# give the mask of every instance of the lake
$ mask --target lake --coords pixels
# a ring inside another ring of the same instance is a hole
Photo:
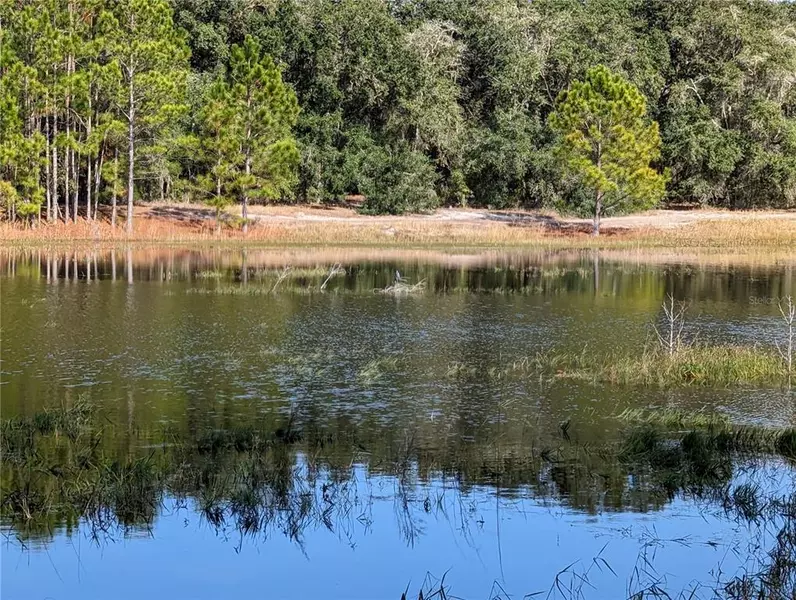
[[[655,344],[667,296],[686,303],[685,340],[773,347],[785,335],[777,302],[796,291],[793,265],[598,251],[439,251],[345,249],[133,248],[83,250],[4,250],[0,255],[1,396],[3,420],[31,420],[65,410],[77,421],[45,426],[38,446],[3,446],[22,458],[2,461],[2,597],[6,600],[36,598],[386,598],[449,597],[478,598],[627,598],[667,593],[672,597],[740,597],[741,582],[767,570],[785,534],[794,536],[796,475],[793,458],[772,452],[715,452],[698,458],[687,446],[676,461],[629,457],[624,444],[638,433],[623,415],[627,409],[711,413],[740,428],[796,427],[796,394],[785,386],[728,388],[613,386],[516,369],[532,356],[549,351],[641,353]],[[683,432],[675,428],[662,434],[659,447],[673,452]],[[796,570],[779,573],[795,587]]]

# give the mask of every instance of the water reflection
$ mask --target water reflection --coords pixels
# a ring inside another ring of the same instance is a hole
[[[48,547],[78,531],[101,548],[110,541],[143,535],[156,536],[169,520],[195,515],[239,553],[248,545],[272,544],[275,537],[284,537],[305,553],[314,551],[323,536],[335,537],[353,547],[389,519],[398,539],[380,538],[386,549],[398,542],[409,548],[421,547],[427,534],[444,526],[466,547],[476,551],[487,519],[498,518],[496,525],[520,516],[538,523],[534,508],[547,507],[551,515],[583,511],[604,521],[611,512],[663,510],[681,520],[699,516],[715,528],[711,544],[723,546],[749,536],[765,548],[774,543],[771,528],[783,528],[796,500],[791,497],[796,473],[785,461],[740,453],[727,447],[725,435],[709,431],[684,435],[626,426],[620,440],[598,444],[579,444],[577,427],[560,425],[557,434],[505,446],[499,430],[485,426],[470,444],[450,439],[450,446],[431,448],[418,442],[415,432],[406,432],[402,440],[362,439],[354,429],[342,434],[304,424],[292,415],[277,426],[261,424],[184,435],[170,428],[124,452],[104,442],[117,434],[88,402],[82,401],[71,407],[5,422],[3,429],[3,524],[11,528],[21,549]],[[653,533],[642,535],[640,550],[672,541]],[[678,542],[685,546],[701,544],[684,528]],[[784,450],[796,459],[796,433]],[[628,568],[626,555],[616,567]]]
[[[128,249],[3,252],[0,256],[2,336],[0,378],[3,418],[32,417],[47,408],[91,403],[102,417],[102,432],[49,438],[15,467],[4,447],[3,486],[7,545],[3,555],[3,596],[91,596],[90,589],[106,590],[130,563],[157,574],[161,560],[174,570],[157,581],[180,581],[173,596],[218,597],[218,583],[227,579],[227,592],[249,597],[258,585],[245,574],[263,569],[255,557],[267,554],[277,572],[271,579],[276,597],[398,597],[411,578],[416,589],[428,570],[440,577],[451,566],[453,591],[464,597],[486,597],[495,579],[518,595],[550,589],[556,573],[578,558],[588,564],[610,542],[603,555],[620,574],[591,572],[595,598],[627,596],[627,580],[642,550],[661,544],[655,568],[672,574],[667,589],[679,591],[720,565],[726,574],[742,570],[750,543],[771,550],[780,523],[752,530],[727,507],[745,484],[781,496],[793,489],[791,464],[773,457],[710,453],[664,466],[618,456],[629,429],[615,418],[626,407],[716,410],[737,424],[794,426],[794,393],[778,389],[633,389],[505,373],[506,367],[540,350],[599,351],[644,348],[667,294],[688,302],[691,333],[722,342],[771,343],[778,331],[777,306],[768,300],[796,293],[792,265],[643,259],[634,254],[563,252],[483,252],[461,253],[226,249]],[[407,283],[426,282],[416,293],[378,294],[396,282],[396,270]],[[77,578],[63,574],[82,538],[93,543],[81,547]],[[132,581],[120,596],[139,597],[147,591]],[[745,548],[731,559],[716,558],[718,549]],[[240,579],[209,576],[222,566]],[[651,575],[633,587],[637,591],[656,581]],[[278,572],[294,574],[293,581],[281,583]],[[680,443],[680,431],[664,443]],[[60,567],[54,577],[48,556]]]

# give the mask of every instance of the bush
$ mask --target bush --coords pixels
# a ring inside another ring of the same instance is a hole
[[[396,214],[407,212],[419,212],[432,210],[439,206],[439,198],[435,189],[436,174],[432,164],[422,153],[403,148],[375,147],[364,160],[362,167],[362,180],[359,187],[362,194],[366,197],[364,212]]]

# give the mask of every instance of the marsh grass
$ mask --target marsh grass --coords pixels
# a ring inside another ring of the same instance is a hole
[[[730,419],[725,415],[719,413],[703,410],[691,411],[667,407],[665,408],[652,410],[633,408],[629,408],[617,415],[618,419],[625,422],[635,424],[655,425],[660,427],[684,429],[688,428],[727,427],[730,423]]]
[[[629,431],[622,442],[619,457],[624,460],[630,460],[648,456],[657,465],[670,467],[685,458],[694,459],[708,457],[721,458],[722,462],[735,453],[765,454],[778,455],[791,460],[796,459],[796,428],[775,429],[753,426],[734,426],[727,422],[720,422],[712,421],[702,421],[709,424],[698,426],[682,435],[674,445],[665,431],[649,423],[643,426],[634,428]]]
[[[774,351],[754,346],[717,345],[713,346],[696,344],[682,347],[671,354],[656,349],[646,350],[639,355],[617,354],[598,355],[586,350],[580,353],[539,353],[534,360],[541,371],[559,377],[615,384],[658,386],[663,387],[683,385],[688,386],[775,385],[787,384],[787,376],[780,358]]]
[[[245,286],[233,285],[225,285],[227,286],[188,288],[185,293],[191,295],[200,295],[239,296],[252,296],[271,295],[274,291],[272,286],[250,285]]]
[[[73,441],[90,430],[96,410],[95,405],[85,396],[81,395],[73,405],[41,411],[29,417],[19,417],[7,420],[3,420],[0,426],[0,446],[4,460],[16,460],[35,449],[35,436],[64,436]]]

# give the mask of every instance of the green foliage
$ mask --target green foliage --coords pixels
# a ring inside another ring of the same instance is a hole
[[[430,210],[438,206],[438,199],[434,188],[435,172],[429,160],[421,153],[405,147],[389,148],[375,146],[365,156],[361,169],[362,178],[359,184],[359,189],[366,196],[365,211],[373,213],[400,213],[408,211],[417,211]]]
[[[629,211],[653,207],[662,198],[665,190],[665,177],[659,174],[650,164],[660,158],[660,137],[657,123],[647,121],[645,98],[634,85],[602,65],[589,69],[583,82],[576,81],[557,99],[556,108],[549,120],[551,128],[561,136],[557,149],[569,172],[595,192],[594,215],[594,234],[599,234],[600,218],[603,211]]]
[[[231,51],[230,68],[227,80],[218,82],[214,87],[210,109],[206,114],[206,119],[216,119],[215,132],[216,156],[220,151],[224,156],[217,167],[239,192],[243,210],[242,218],[247,219],[246,209],[249,198],[265,201],[290,199],[295,185],[295,167],[299,161],[299,154],[292,130],[298,117],[299,109],[295,93],[283,82],[281,73],[269,56],[262,54],[260,44],[248,35],[242,45],[233,45]],[[215,178],[223,176],[220,171]]]
[[[232,104],[229,87],[223,80],[218,80],[210,88],[199,115],[201,143],[204,158],[207,163],[207,173],[200,178],[200,184],[206,194],[205,202],[216,209],[216,218],[219,219],[221,210],[233,202],[238,167],[242,161],[239,142],[240,130]]]
[[[399,2],[380,0],[271,0],[254,5],[238,0],[22,0],[0,3],[0,78],[2,178],[12,183],[20,198],[10,216],[40,210],[53,218],[93,214],[88,202],[112,203],[116,198],[195,200],[221,207],[233,201],[340,201],[351,195],[366,195],[366,211],[393,213],[428,209],[441,204],[512,208],[552,207],[581,214],[638,210],[662,200],[739,208],[796,206],[796,35],[792,3],[761,0],[671,0],[666,2],[601,0],[503,0]],[[598,134],[613,149],[596,162],[593,132],[583,129],[581,140],[570,136],[580,119],[601,113],[609,127]],[[566,96],[581,97],[588,105],[561,107]],[[610,102],[628,112],[612,124]],[[226,85],[224,107],[210,89]],[[665,192],[656,172],[670,175]],[[570,176],[560,176],[562,155]]]
[[[9,213],[18,202],[18,194],[14,186],[9,181],[0,180],[0,208],[5,214]]]
[[[535,358],[539,371],[554,373],[560,377],[629,385],[645,385],[665,387],[676,386],[726,386],[749,385],[778,385],[787,381],[787,374],[783,368],[780,358],[775,351],[753,347],[722,345],[716,346],[695,345],[684,347],[670,355],[658,349],[635,354],[613,353],[606,355],[597,355],[585,351],[579,354],[540,354]]]
[[[127,230],[132,232],[132,214],[134,193],[136,152],[145,156],[148,169],[159,180],[162,193],[164,178],[168,177],[168,151],[179,134],[172,129],[179,117],[187,108],[183,102],[187,78],[187,63],[189,51],[182,36],[174,26],[170,7],[165,0],[122,0],[114,6],[113,14],[108,16],[106,46],[119,68],[123,85],[117,87],[119,111],[128,125]],[[146,148],[144,153],[140,147],[142,140]]]
[[[5,71],[0,78],[0,144],[0,175],[2,186],[0,198],[5,214],[13,219],[17,216],[27,218],[38,214],[44,195],[40,182],[40,173],[42,164],[41,153],[44,143],[43,137],[35,132],[26,134],[21,111],[20,99],[24,98],[24,90],[29,88],[35,76],[34,71],[18,62],[9,62]]]

